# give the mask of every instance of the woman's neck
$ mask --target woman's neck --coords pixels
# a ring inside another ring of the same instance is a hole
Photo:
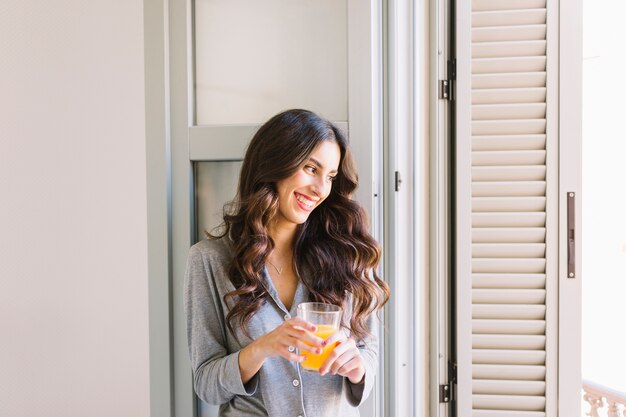
[[[296,227],[281,227],[277,224],[273,225],[275,226],[269,228],[269,233],[275,245],[275,249],[282,253],[290,253],[293,249],[293,242],[295,237],[296,231]]]

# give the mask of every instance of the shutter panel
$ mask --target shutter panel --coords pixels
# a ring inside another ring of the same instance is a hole
[[[553,165],[556,139],[551,128],[557,119],[550,106],[557,84],[551,84],[550,65],[555,59],[548,44],[557,28],[548,25],[549,0],[474,0],[458,2],[457,19],[462,22],[457,29],[457,115],[457,291],[457,351],[459,379],[458,415],[478,417],[542,417],[550,415],[556,403],[555,384],[556,361],[550,359],[556,346],[555,313],[558,287],[550,281],[555,280],[556,246],[552,235],[558,232],[558,221],[553,221],[553,189],[558,179],[550,173],[558,168]]]

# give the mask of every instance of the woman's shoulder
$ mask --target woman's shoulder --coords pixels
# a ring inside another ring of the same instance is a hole
[[[190,248],[189,255],[191,259],[196,258],[200,258],[211,263],[218,262],[230,262],[233,256],[232,253],[232,243],[228,237],[223,237],[218,239],[209,239],[211,238],[204,239],[198,242]]]

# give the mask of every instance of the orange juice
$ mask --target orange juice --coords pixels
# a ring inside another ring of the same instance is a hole
[[[322,354],[312,354],[312,353],[303,351],[301,354],[306,357],[301,364],[304,369],[317,371],[327,358],[339,342],[335,342],[322,348]],[[317,325],[318,329],[314,334],[318,337],[325,340],[331,336],[339,330],[338,328],[330,325]]]

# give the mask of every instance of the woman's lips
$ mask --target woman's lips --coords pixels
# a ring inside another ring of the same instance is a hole
[[[296,202],[300,208],[306,211],[312,211],[316,204],[316,201],[311,199],[304,195],[296,192],[294,192]]]

